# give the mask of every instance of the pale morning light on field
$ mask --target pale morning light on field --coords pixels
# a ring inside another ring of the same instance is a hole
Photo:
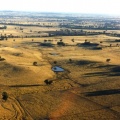
[[[83,13],[93,13],[110,14],[120,14],[120,0],[18,0],[3,0],[2,2],[1,0],[1,5],[0,10],[9,10],[26,11],[30,11],[47,12],[64,12]]]

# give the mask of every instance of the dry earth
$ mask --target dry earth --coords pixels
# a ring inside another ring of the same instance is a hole
[[[119,120],[120,118],[120,54],[120,47],[115,47],[116,43],[112,43],[113,47],[109,47],[110,41],[117,38],[103,35],[97,36],[89,36],[85,37],[77,36],[62,37],[63,41],[69,45],[69,46],[60,47],[56,45],[53,47],[46,47],[40,46],[40,42],[44,42],[44,39],[48,39],[52,40],[55,45],[59,39],[55,37],[47,38],[34,38],[34,42],[31,38],[16,38],[14,42],[12,38],[4,41],[0,41],[0,54],[1,58],[5,58],[0,60],[0,92],[1,96],[0,101],[0,120]],[[86,39],[92,42],[98,42],[103,41],[102,45],[102,50],[93,50],[82,47],[75,46],[76,44],[84,41]],[[60,66],[66,71],[57,74],[52,71],[51,67],[55,65]],[[5,102],[2,98],[2,94],[4,91],[8,93],[8,98]],[[46,79],[54,81],[51,85],[46,85],[44,82]],[[13,33],[11,26],[6,33]],[[37,62],[37,66],[32,65],[35,60]],[[106,62],[106,59],[111,59],[111,62]],[[74,43],[70,40],[74,38],[75,42]],[[57,61],[56,65],[53,61]],[[51,54],[56,53],[56,56]],[[17,30],[16,32],[13,34],[17,34]],[[69,61],[70,58],[73,61]],[[107,41],[109,38],[109,42]]]

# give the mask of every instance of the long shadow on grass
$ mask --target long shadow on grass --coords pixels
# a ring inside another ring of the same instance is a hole
[[[112,66],[101,66],[103,67],[107,67],[108,69],[108,71],[106,72],[100,72],[88,73],[84,74],[85,77],[89,77],[100,76],[120,76],[120,66],[114,66],[110,65]],[[110,68],[109,69],[109,67],[110,67]],[[111,69],[111,67],[112,67],[112,68]]]
[[[76,65],[81,66],[86,65],[100,63],[96,61],[84,60],[78,60],[80,61],[76,61],[75,64]]]
[[[110,77],[115,76],[120,76],[120,72],[95,72],[93,73],[88,73],[84,74],[84,77],[89,77],[102,76],[112,76]]]
[[[107,95],[120,94],[120,89],[112,89],[111,90],[107,90],[95,91],[91,92],[87,92],[86,91],[85,96],[91,97],[89,96],[100,96]]]
[[[42,84],[35,84],[33,85],[12,85],[8,87],[31,87],[42,86],[46,86]]]

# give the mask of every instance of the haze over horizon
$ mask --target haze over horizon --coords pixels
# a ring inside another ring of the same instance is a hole
[[[1,1],[1,5],[0,10],[4,10],[21,11],[25,11],[42,12],[57,12],[74,13],[80,13],[97,14],[103,14],[116,15],[120,15],[120,0],[83,0],[85,1],[81,0],[19,0],[21,1],[13,0],[3,0],[5,1]]]

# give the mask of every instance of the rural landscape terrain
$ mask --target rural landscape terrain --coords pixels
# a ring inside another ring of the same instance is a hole
[[[0,120],[120,120],[120,17],[117,17],[98,15],[52,13],[26,12],[4,11],[0,11]]]

